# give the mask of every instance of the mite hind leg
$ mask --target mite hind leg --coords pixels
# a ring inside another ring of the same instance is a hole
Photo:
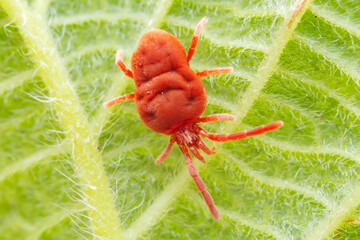
[[[194,33],[192,37],[192,39],[190,47],[188,51],[187,60],[188,64],[190,62],[195,52],[196,45],[197,45],[200,34],[204,26],[207,22],[208,18],[206,16],[201,19],[201,20],[197,25]]]
[[[111,100],[104,103],[103,104],[104,108],[106,108],[119,103],[127,101],[130,101],[134,99],[135,95],[136,94],[132,93],[130,94],[125,94],[127,95],[117,97]]]
[[[179,145],[180,150],[185,157],[189,172],[195,183],[198,189],[201,193],[210,211],[214,218],[214,219],[218,220],[219,218],[219,214],[217,210],[213,200],[210,194],[206,189],[205,183],[204,183],[202,179],[199,175],[197,170],[194,165],[190,155],[188,151],[184,145]]]
[[[118,49],[120,50],[117,50],[116,55],[116,65],[123,71],[125,75],[131,78],[133,78],[133,74],[131,70],[127,69],[123,61],[123,54],[122,50]]]

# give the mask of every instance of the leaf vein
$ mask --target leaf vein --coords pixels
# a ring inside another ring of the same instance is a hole
[[[16,161],[16,162],[12,164],[7,166],[1,171],[0,176],[0,182],[4,181],[5,180],[12,175],[13,175],[21,171],[25,171],[39,162],[47,158],[60,154],[65,151],[64,144],[65,143],[63,143],[56,146],[49,147],[40,151],[39,151],[24,159]]]
[[[288,75],[296,78],[300,80],[304,83],[314,87],[325,92],[332,98],[338,102],[342,106],[354,114],[359,118],[360,118],[360,109],[352,104],[347,100],[345,98],[338,95],[335,90],[333,90],[325,86],[317,81],[312,80],[306,77],[297,75],[297,74],[285,69],[280,69],[280,71]]]
[[[263,136],[255,138],[257,139],[257,140],[270,146],[275,147],[284,151],[293,152],[291,153],[313,154],[319,155],[322,154],[327,154],[332,156],[337,155],[341,157],[350,159],[358,163],[360,163],[360,159],[357,154],[352,152],[334,148],[329,148],[322,146],[311,147],[307,147],[296,145],[296,146],[287,142],[283,141],[280,141],[269,137]]]
[[[355,35],[356,37],[360,38],[360,35],[359,26],[357,26],[353,25],[353,23],[347,20],[340,17],[335,13],[320,7],[321,6],[313,5],[310,7],[310,11],[315,15],[322,18],[326,21],[333,25],[345,30],[351,34]]]
[[[247,176],[264,185],[269,186],[274,188],[285,189],[291,190],[301,194],[309,199],[313,199],[317,202],[321,204],[329,210],[334,209],[334,204],[330,202],[330,201],[317,191],[310,187],[306,187],[298,185],[289,181],[278,178],[271,176],[267,176],[257,172],[250,167],[244,161],[237,159],[229,152],[226,156],[231,158],[232,161],[237,165],[239,170],[241,171]]]
[[[307,231],[308,234],[303,239],[310,240],[328,239],[333,233],[339,229],[344,222],[356,209],[360,203],[360,185],[357,185],[353,192],[349,195],[338,205],[336,209],[328,214],[318,225],[314,227],[313,231]]]
[[[223,48],[241,48],[266,53],[269,51],[269,46],[265,46],[264,44],[256,44],[255,42],[251,41],[243,41],[239,40],[227,41],[220,41],[218,36],[213,36],[205,31],[201,33],[201,37],[205,39],[211,43],[213,45]],[[169,17],[167,22],[175,26],[186,28],[190,30],[194,28],[190,22],[180,18],[176,17]]]
[[[15,89],[17,87],[21,86],[24,82],[33,78],[35,73],[36,73],[36,69],[29,69],[31,70],[27,70],[20,72],[19,71],[16,75],[9,78],[5,80],[0,83],[0,96],[11,90]]]
[[[127,20],[132,20],[135,22],[142,23],[146,23],[148,18],[148,16],[144,14],[137,12],[130,13],[126,12],[107,13],[101,12],[103,13],[95,13],[81,14],[74,16],[64,16],[58,17],[53,20],[52,21],[50,26],[53,27],[61,26],[65,27],[71,25],[81,25],[85,23],[92,22],[112,22],[110,23],[117,22]]]
[[[57,100],[53,102],[58,114],[59,120],[61,124],[66,132],[67,139],[73,146],[73,157],[77,170],[78,176],[83,186],[82,190],[88,204],[90,217],[92,220],[93,230],[96,235],[113,239],[122,239],[121,227],[115,213],[115,208],[109,188],[109,184],[106,178],[101,157],[96,147],[97,143],[94,136],[90,134],[87,120],[77,97],[73,91],[69,77],[61,58],[56,50],[56,46],[49,29],[44,19],[33,13],[26,3],[20,0],[3,0],[0,3],[5,11],[16,23],[24,41],[32,54],[33,60],[39,67],[39,72],[52,97]]]
[[[275,70],[278,63],[283,50],[288,42],[291,38],[296,27],[303,15],[312,1],[313,0],[307,0],[298,14],[294,15],[298,9],[294,8],[292,12],[285,19],[282,25],[279,30],[277,35],[275,39],[271,45],[268,53],[260,65],[254,79],[245,93],[241,100],[236,113],[240,113],[237,117],[238,121],[242,121],[258,97],[261,91]],[[297,6],[301,2],[302,4],[305,0],[297,0],[295,4]],[[290,27],[288,27],[290,23],[292,23]]]
[[[290,238],[282,233],[280,230],[270,225],[262,224],[258,222],[260,221],[255,221],[247,218],[247,217],[236,214],[227,210],[223,208],[219,208],[219,210],[223,213],[224,217],[228,218],[230,221],[234,221],[238,223],[240,225],[244,225],[252,229],[254,229],[267,235],[270,236],[274,237],[275,239],[284,240],[290,240]]]
[[[318,44],[313,40],[299,34],[294,34],[294,38],[298,40],[305,45],[309,46],[310,49],[314,52],[322,56],[328,61],[335,65],[336,67],[349,76],[353,78],[357,85],[360,86],[360,74],[357,70],[355,66],[353,65],[353,61],[349,62],[346,62],[342,61],[341,56],[341,52],[337,51],[336,53],[333,53],[329,51],[324,47]]]

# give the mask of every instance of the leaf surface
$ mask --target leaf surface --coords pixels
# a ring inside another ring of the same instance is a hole
[[[358,226],[360,195],[359,173],[360,115],[360,1],[315,0],[218,1],[208,0],[119,1],[115,0],[100,1],[0,0],[0,110],[0,239],[168,239],[233,239],[356,239],[360,236]],[[104,110],[102,102],[134,90],[134,83],[114,65],[114,54],[117,49],[123,49],[127,66],[141,35],[152,28],[163,29],[175,35],[188,50],[195,26],[204,15],[210,18],[202,33],[191,66],[196,71],[219,67],[233,66],[234,73],[203,78],[208,96],[208,103],[205,114],[230,113],[237,116],[237,121],[206,124],[205,128],[212,132],[230,133],[280,120],[284,121],[284,128],[264,135],[230,143],[206,143],[217,148],[217,154],[206,158],[207,164],[196,164],[222,216],[218,222],[213,219],[189,175],[184,158],[175,148],[166,161],[157,167],[153,162],[169,142],[169,137],[152,132],[140,120],[132,101]]]

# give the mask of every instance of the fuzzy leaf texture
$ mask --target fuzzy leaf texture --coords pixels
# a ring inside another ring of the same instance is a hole
[[[255,239],[360,239],[360,156],[360,2],[353,0],[227,0],[223,1],[209,0],[82,0],[78,1],[22,0],[0,0],[0,219],[0,239]],[[220,221],[215,221],[189,175],[184,158],[176,147],[165,162],[157,167],[153,162],[169,142],[169,137],[151,131],[140,121],[133,102],[127,102],[104,110],[102,102],[134,90],[133,80],[126,77],[114,64],[116,49],[123,49],[127,66],[142,34],[153,28],[163,29],[175,35],[188,50],[195,26],[204,15],[210,18],[202,33],[191,66],[195,71],[232,66],[235,72],[203,78],[208,96],[208,103],[205,114],[230,113],[237,116],[237,121],[203,124],[209,132],[230,133],[281,120],[285,125],[279,130],[240,141],[225,143],[206,142],[207,146],[217,148],[217,155],[206,156],[207,164],[195,163],[220,212]]]

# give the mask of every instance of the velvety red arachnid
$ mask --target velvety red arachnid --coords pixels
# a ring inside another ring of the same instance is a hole
[[[198,148],[209,155],[214,154],[214,147],[211,151],[203,142],[200,137],[208,138],[214,141],[223,142],[242,139],[252,136],[275,130],[281,127],[283,123],[279,121],[247,131],[230,134],[217,134],[209,133],[196,123],[206,123],[227,120],[234,120],[236,116],[228,114],[217,114],[201,117],[206,107],[206,93],[201,78],[211,75],[232,72],[232,67],[216,68],[195,73],[188,65],[194,53],[200,34],[208,18],[204,17],[196,27],[188,54],[176,37],[162,30],[151,30],[144,34],[138,44],[138,48],[133,54],[131,62],[131,70],[127,69],[123,61],[122,51],[118,50],[116,56],[116,63],[126,76],[134,79],[136,87],[134,93],[118,97],[105,103],[104,107],[108,107],[124,101],[135,100],[135,106],[143,123],[152,130],[167,135],[171,135],[170,143],[156,160],[154,164],[159,164],[164,161],[169,154],[175,141],[185,158],[191,176],[206,202],[214,218],[219,220],[219,214],[210,195],[207,190],[193,163],[189,150],[196,158],[205,163],[204,159],[199,153]]]

